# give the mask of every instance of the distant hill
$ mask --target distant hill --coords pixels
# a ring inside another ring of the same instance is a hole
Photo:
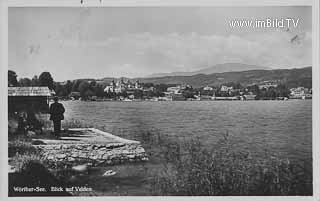
[[[163,84],[189,84],[195,87],[202,87],[207,85],[212,86],[218,86],[218,85],[230,82],[240,83],[243,85],[248,85],[265,81],[271,81],[271,80],[286,84],[289,87],[293,87],[302,86],[310,88],[312,87],[312,67],[306,67],[304,68],[286,69],[264,70],[252,70],[237,72],[228,72],[208,74],[198,74],[190,76],[167,76],[163,77],[141,78],[137,78],[142,82],[146,83]]]
[[[190,76],[198,74],[210,74],[217,73],[241,71],[256,70],[271,70],[271,68],[267,67],[252,65],[245,64],[239,63],[227,63],[223,64],[218,64],[211,67],[205,68],[197,71],[189,72],[179,72],[165,73],[161,73],[153,74],[146,77],[157,77],[176,76]]]

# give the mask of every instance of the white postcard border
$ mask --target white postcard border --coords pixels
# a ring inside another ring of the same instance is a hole
[[[320,200],[319,192],[320,188],[319,180],[320,176],[320,136],[319,121],[320,109],[319,105],[320,101],[319,96],[319,76],[320,78],[319,61],[319,0],[288,0],[284,1],[270,0],[218,0],[214,1],[206,0],[120,0],[102,0],[102,3],[98,0],[84,0],[84,4],[80,4],[80,0],[0,0],[0,22],[1,28],[0,37],[1,41],[0,43],[1,85],[0,83],[2,97],[0,102],[1,110],[1,152],[1,179],[0,190],[2,200],[14,200],[18,199],[29,200],[42,200],[43,198],[26,197],[20,198],[16,197],[12,198],[8,198],[8,181],[7,162],[8,151],[7,102],[7,87],[8,53],[8,7],[89,7],[128,6],[295,6],[302,6],[307,5],[312,6],[313,32],[313,36],[312,47],[313,55],[312,59],[313,87],[312,113],[313,117],[313,183],[313,196],[249,196],[236,196],[190,197],[185,196],[179,197],[152,197],[147,196],[143,197],[92,197],[89,199],[100,200],[126,200],[130,199],[137,200],[146,200],[153,199],[162,200],[173,199],[178,200],[182,199],[220,200],[270,200],[274,201],[279,200]],[[61,198],[55,197],[47,197],[44,199],[54,200],[58,199],[79,200],[87,200],[89,197],[65,197]]]

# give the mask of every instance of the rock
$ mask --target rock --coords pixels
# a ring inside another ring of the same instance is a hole
[[[17,171],[14,166],[8,165],[8,172],[11,173],[15,173]]]
[[[141,161],[149,161],[149,158],[145,157],[141,158]]]
[[[136,148],[135,151],[139,153],[145,153],[145,152],[144,148],[140,146],[141,147]]]
[[[102,154],[102,159],[104,159],[105,160],[109,158],[109,155],[108,154],[104,154],[103,156]]]
[[[47,160],[53,160],[54,158],[54,156],[50,155],[48,157],[47,155]]]
[[[85,153],[80,152],[78,157],[83,158],[87,158],[87,154]]]
[[[111,165],[113,164],[112,160],[108,160],[107,159],[106,164]]]
[[[97,145],[92,145],[91,148],[93,150],[95,150],[99,148]]]
[[[94,155],[90,157],[90,159],[95,160],[99,159],[98,158],[98,155]]]
[[[79,154],[78,153],[74,153],[70,156],[74,158],[80,157],[79,156]]]
[[[27,134],[27,136],[32,137],[30,136],[35,136],[36,134],[36,133],[32,131],[28,131]]]
[[[98,160],[97,163],[99,165],[103,164],[104,162],[104,160]]]
[[[112,170],[108,170],[102,175],[105,176],[112,176],[116,174],[116,172]]]
[[[72,147],[69,145],[61,145],[62,150],[63,149],[68,149]]]
[[[79,172],[83,172],[88,171],[88,164],[82,164],[84,165],[80,165],[72,167],[72,170]]]
[[[32,143],[32,145],[46,145],[46,143],[42,142],[44,141],[38,140],[33,140]]]
[[[75,148],[75,149],[82,150],[84,148],[80,145],[76,145]]]
[[[106,144],[106,148],[111,149],[125,146],[125,144],[123,143],[111,143],[107,145]]]
[[[124,150],[123,149],[122,154],[129,154],[130,152],[128,150]]]
[[[58,159],[62,159],[66,157],[66,154],[59,154],[56,156]]]
[[[71,162],[75,161],[76,160],[72,157],[68,157],[68,161]]]
[[[108,149],[105,147],[101,147],[103,148],[99,148],[99,152],[104,152]]]

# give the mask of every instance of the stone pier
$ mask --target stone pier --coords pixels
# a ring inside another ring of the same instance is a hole
[[[40,139],[42,138],[33,139],[33,146],[40,150],[41,155],[48,163],[53,168],[67,168],[76,165],[88,163],[93,166],[102,166],[111,165],[128,162],[148,161],[148,158],[143,147],[141,145],[139,141],[129,140],[110,134],[94,128],[74,128],[63,132],[61,139]]]

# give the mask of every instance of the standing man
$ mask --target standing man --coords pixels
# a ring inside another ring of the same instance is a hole
[[[61,103],[58,103],[58,97],[54,97],[54,104],[53,102],[50,106],[50,120],[52,120],[54,125],[54,133],[56,137],[59,137],[61,128],[61,120],[65,119],[63,114],[65,111],[65,109]]]

